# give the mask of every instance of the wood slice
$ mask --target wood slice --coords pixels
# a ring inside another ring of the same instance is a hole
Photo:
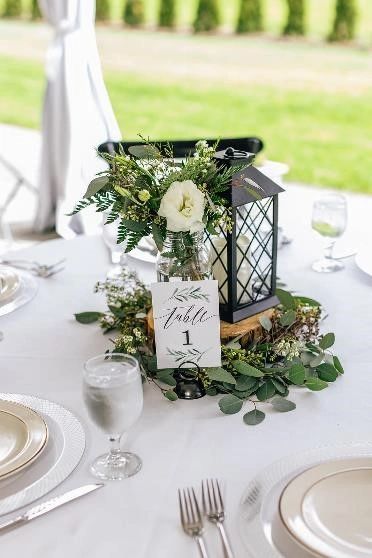
[[[270,309],[233,324],[220,320],[220,337],[223,344],[239,336],[243,335],[242,340],[245,343],[258,340],[262,332],[262,327],[259,320],[263,315],[271,318],[274,309]],[[149,337],[154,339],[154,322],[152,309],[151,308],[147,316],[147,324]]]

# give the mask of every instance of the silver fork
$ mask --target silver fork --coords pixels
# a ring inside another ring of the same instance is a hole
[[[203,510],[209,521],[215,524],[219,530],[221,538],[224,554],[224,558],[234,558],[233,551],[223,524],[225,517],[225,511],[224,504],[218,480],[214,479],[210,479],[202,482],[202,500]]]
[[[63,270],[66,259],[63,259],[53,264],[48,265],[44,264],[40,264],[39,262],[19,259],[9,259],[1,259],[0,264],[31,272],[35,275],[43,278],[47,278]]]
[[[203,538],[203,534],[204,530],[203,525],[202,518],[196,496],[193,488],[187,488],[183,490],[178,490],[181,523],[185,533],[193,538],[196,542],[198,546],[201,558],[208,558],[207,550]]]

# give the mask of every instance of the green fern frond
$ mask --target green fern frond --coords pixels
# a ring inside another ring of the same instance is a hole
[[[72,216],[78,213],[93,203],[90,199],[83,199],[85,200],[80,200],[75,207],[72,212],[68,213],[67,216]]]

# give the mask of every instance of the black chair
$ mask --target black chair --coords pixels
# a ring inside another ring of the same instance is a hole
[[[211,146],[218,141],[218,150],[223,150],[229,147],[240,150],[256,154],[260,152],[263,149],[264,145],[262,140],[256,137],[232,138],[206,139]],[[177,158],[183,158],[193,154],[195,145],[198,140],[163,140],[152,142],[161,146],[159,147],[166,146],[169,142],[173,147],[173,155]],[[127,154],[128,147],[136,145],[142,145],[143,141],[127,141],[115,142],[109,141],[99,145],[98,150],[99,154],[106,153],[113,154],[118,153],[120,144]]]

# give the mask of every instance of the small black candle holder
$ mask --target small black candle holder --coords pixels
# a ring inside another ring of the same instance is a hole
[[[174,390],[177,395],[179,399],[191,400],[200,398],[205,396],[206,392],[204,387],[201,381],[198,377],[198,372],[200,372],[200,367],[195,363],[190,361],[186,361],[179,366],[177,371],[173,374],[176,381],[176,386]],[[185,370],[181,370],[182,367],[187,364],[192,364],[197,367],[197,372],[196,372],[189,368]]]

